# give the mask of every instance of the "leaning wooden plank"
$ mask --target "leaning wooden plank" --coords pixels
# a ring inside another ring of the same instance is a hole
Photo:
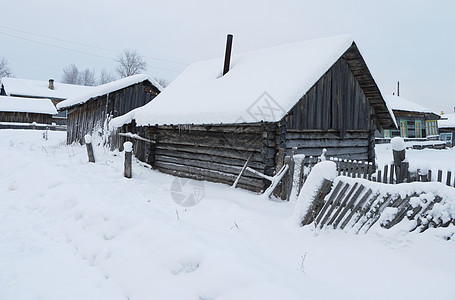
[[[249,167],[246,167],[246,169],[244,169],[258,176],[268,180],[272,182],[274,177],[263,174]]]
[[[125,132],[127,133],[118,133],[119,136],[127,137],[143,141],[151,143],[156,143],[156,141],[153,141],[142,137],[137,134],[134,134],[130,132]]]
[[[364,233],[367,233],[371,228],[379,219],[382,213],[387,206],[388,208],[390,204],[398,200],[391,197],[387,197],[389,198],[381,204],[374,213],[373,217],[367,222]]]
[[[349,215],[347,216],[339,228],[344,229],[354,215],[355,213],[360,212],[361,208],[372,193],[372,191],[370,188],[359,201],[360,202],[357,202],[355,206],[351,211]]]
[[[347,182],[346,184],[340,192],[334,201],[330,206],[330,208],[327,212],[322,220],[323,221],[318,222],[320,228],[322,228],[325,224],[329,218],[332,214],[335,209],[338,205],[345,194],[350,185]]]
[[[379,197],[382,196],[378,193],[370,199],[362,209],[359,215],[359,218],[352,223],[357,225],[354,232],[359,233],[365,225],[374,215],[377,208],[391,196],[390,194],[385,194],[387,195],[381,198]]]
[[[331,193],[328,200],[327,201],[324,205],[322,209],[316,217],[316,224],[319,224],[324,214],[327,210],[330,205],[332,204],[334,200],[344,183],[341,181],[339,181],[335,188]]]
[[[241,171],[239,174],[239,175],[235,181],[233,185],[234,188],[236,188],[238,183],[246,168],[252,156],[252,154],[250,154]]]
[[[394,205],[394,207],[397,207],[397,212],[392,220],[388,221],[386,224],[382,225],[384,228],[388,229],[394,226],[400,222],[405,216],[406,214],[412,207],[409,202],[412,197],[416,197],[418,195],[414,193],[414,194],[406,196],[403,200],[398,206]]]
[[[354,192],[355,191],[356,191],[358,184],[356,181],[354,185],[348,193],[343,199],[343,200],[338,207],[337,206],[333,216],[331,218],[327,223],[327,226],[330,226],[335,220],[340,213],[341,213],[342,209],[343,208],[347,205],[346,204],[351,197]]]
[[[365,188],[363,185],[360,185],[356,192],[347,203],[344,208],[340,215],[338,217],[333,224],[333,226],[335,229],[349,210],[355,211],[354,210],[354,204],[357,200],[358,198]]]
[[[324,178],[323,182],[316,195],[315,195],[310,208],[308,212],[304,217],[302,221],[302,226],[312,223],[320,212],[323,207],[324,201],[325,198],[330,191],[332,187],[332,181]],[[317,226],[317,223],[315,223],[315,226]]]
[[[284,165],[282,168],[272,179],[271,185],[268,187],[264,193],[265,196],[270,197],[272,193],[275,189],[282,178],[286,173],[287,172],[289,167],[288,165]]]

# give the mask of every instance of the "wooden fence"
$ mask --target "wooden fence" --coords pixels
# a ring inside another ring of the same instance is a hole
[[[338,177],[334,182],[334,187],[328,195],[322,198],[316,198],[307,214],[302,220],[302,225],[314,224],[315,228],[329,228],[340,229],[357,233],[366,233],[375,224],[379,221],[381,227],[388,229],[396,225],[405,218],[416,221],[410,231],[419,230],[421,233],[429,228],[446,227],[455,223],[454,219],[438,213],[435,204],[444,205],[443,198],[430,192],[413,192],[409,194],[398,193],[397,191],[384,192],[387,188],[373,188],[361,180],[351,179],[344,177]],[[325,184],[320,189],[324,189]]]
[[[341,175],[354,178],[363,178],[371,181],[392,184],[400,183],[400,180],[397,180],[397,173],[396,166],[393,164],[384,165],[382,169],[377,169],[372,163],[359,161],[352,161],[334,158],[330,158],[330,160],[335,162],[337,166],[338,175]],[[448,170],[438,170],[436,174],[429,170],[424,171],[420,169],[414,172],[409,172],[409,163],[403,161],[402,166],[402,175],[404,179],[402,182],[439,182],[444,183],[448,186],[455,187],[455,178],[452,177],[452,171]]]

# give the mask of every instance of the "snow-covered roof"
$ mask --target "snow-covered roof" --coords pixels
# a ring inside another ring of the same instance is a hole
[[[98,86],[83,94],[76,97],[70,98],[57,104],[57,109],[65,109],[70,107],[76,105],[82,104],[93,98],[117,91],[127,87],[147,80],[153,84],[160,92],[162,88],[158,82],[145,74],[137,74]]]
[[[115,127],[129,122],[135,118],[137,125],[160,124],[226,124],[243,122],[248,123],[263,121],[275,122],[280,120],[296,103],[353,44],[353,37],[346,35],[314,40],[280,46],[233,56],[231,62],[231,67],[228,73],[222,77],[223,59],[215,59],[192,64],[150,103],[115,119],[110,123]],[[274,109],[272,113],[264,113],[260,116],[250,112],[255,109],[260,111],[262,106],[268,104]]]
[[[441,128],[455,128],[455,114],[443,114],[440,120],[438,120],[438,127]]]
[[[384,97],[388,107],[392,109],[394,111],[405,111],[421,113],[429,113],[437,115],[436,113],[427,108],[420,105],[416,103],[395,95],[388,95]]]
[[[5,77],[1,79],[1,83],[4,87],[7,96],[13,96],[36,97],[46,98],[50,98],[65,99],[75,97],[90,91],[93,87],[89,86],[85,86],[61,83],[54,81],[54,88],[53,90],[49,88],[49,81],[44,81]]]
[[[33,113],[50,114],[52,115],[57,114],[57,110],[50,99],[36,98],[11,97],[11,96],[0,96],[0,112],[22,112]]]

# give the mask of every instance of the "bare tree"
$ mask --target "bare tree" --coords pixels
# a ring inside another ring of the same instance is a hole
[[[170,81],[167,80],[162,78],[155,78],[157,77],[153,78],[164,88],[168,86],[170,82]]]
[[[5,77],[12,77],[13,75],[13,74],[8,64],[8,61],[4,58],[0,58],[0,78]]]
[[[118,64],[116,71],[121,77],[125,77],[141,73],[141,72],[146,70],[147,65],[144,59],[140,56],[136,50],[129,49],[125,49],[121,54],[117,55],[114,59]]]
[[[111,82],[115,80],[115,76],[111,73],[107,71],[105,70],[107,69],[102,69],[99,79],[99,85]]]
[[[75,64],[71,64],[64,67],[63,72],[63,77],[62,79],[63,83],[74,84],[79,84],[78,80],[79,76],[79,71]]]
[[[87,67],[84,71],[80,72],[79,71],[78,81],[77,81],[79,85],[90,86],[94,86],[96,85],[95,72],[93,69],[92,71],[88,68]]]

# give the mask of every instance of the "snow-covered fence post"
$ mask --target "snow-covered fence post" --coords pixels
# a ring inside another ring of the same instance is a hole
[[[332,161],[326,161],[315,165],[304,184],[298,197],[292,218],[293,218],[295,223],[303,226],[311,223],[314,221],[324,205],[324,199],[329,193],[331,189],[333,181],[337,175],[336,164]]]
[[[132,178],[132,156],[133,146],[132,142],[125,142],[123,145],[124,150],[125,154],[124,169],[124,176],[127,178]]]
[[[394,137],[391,141],[392,148],[393,152],[393,157],[395,168],[396,175],[396,179],[397,183],[402,183],[407,174],[408,169],[407,171],[406,165],[407,167],[410,165],[406,164],[403,165],[403,161],[405,160],[406,154],[406,150],[405,146],[404,141],[401,137]]]
[[[284,161],[284,165],[289,167],[288,168],[288,172],[285,174],[281,183],[281,195],[280,195],[282,200],[289,200],[292,190],[293,183],[294,165],[294,161],[292,157],[293,156],[285,156]]]
[[[91,135],[87,134],[84,138],[86,146],[89,162],[95,163],[95,158],[92,143],[92,139]]]

